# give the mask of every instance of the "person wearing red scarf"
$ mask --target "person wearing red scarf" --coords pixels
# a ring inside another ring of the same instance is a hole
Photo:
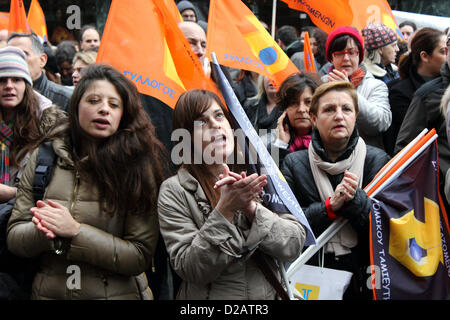
[[[340,81],[347,81],[353,84],[357,91],[358,101],[360,112],[358,116],[357,123],[358,130],[361,136],[367,144],[378,147],[384,150],[383,136],[383,132],[387,131],[391,124],[392,120],[392,115],[388,97],[388,89],[385,83],[377,79],[368,71],[363,63],[364,55],[364,40],[355,28],[347,26],[335,28],[328,36],[326,44],[326,57],[328,61],[332,63],[328,74],[322,77],[323,82]]]
[[[312,126],[309,114],[309,108],[313,94],[318,84],[307,75],[296,74],[287,78],[281,85],[277,93],[278,100],[277,105],[280,109],[284,111],[282,115],[278,118],[277,127],[277,139],[270,147],[271,152],[275,147],[279,149],[279,153],[272,152],[275,159],[278,155],[280,165],[285,156],[289,153],[299,150],[307,149],[310,143]]]

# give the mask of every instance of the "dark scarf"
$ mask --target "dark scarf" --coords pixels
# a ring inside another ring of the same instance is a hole
[[[8,124],[4,122],[0,124],[0,183],[9,184],[10,180],[10,147],[13,140],[13,132],[12,127],[13,127],[12,123]]]

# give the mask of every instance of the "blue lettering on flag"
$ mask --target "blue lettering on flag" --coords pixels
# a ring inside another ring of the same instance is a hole
[[[150,87],[163,92],[163,94],[167,95],[171,98],[174,99],[176,98],[175,94],[176,92],[175,91],[164,84],[157,80],[152,80],[150,81],[148,77],[144,79],[142,75],[128,71],[124,70],[123,72],[125,76],[125,77],[129,76],[129,79],[133,81],[138,82],[138,80],[141,84],[145,84]]]

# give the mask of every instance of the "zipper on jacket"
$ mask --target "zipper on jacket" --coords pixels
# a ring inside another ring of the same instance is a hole
[[[154,261],[154,256],[152,256],[152,261],[151,259],[152,268],[151,266],[152,273],[155,273],[156,271],[156,269]]]
[[[80,182],[80,176],[78,172],[79,171],[76,171],[75,176],[75,182],[74,189],[72,197],[72,201],[70,206],[70,210],[69,210],[72,215],[73,212],[73,208],[75,203],[76,195],[77,195]]]
[[[101,275],[101,280],[102,280],[104,285],[104,289],[105,299],[108,300],[107,289],[108,283],[107,278],[103,275]]]

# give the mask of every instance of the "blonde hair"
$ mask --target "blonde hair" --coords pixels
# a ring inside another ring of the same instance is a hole
[[[447,109],[450,102],[450,86],[448,86],[443,96],[442,97],[440,104],[440,108],[442,113],[443,114],[445,119],[447,120]]]
[[[316,89],[312,97],[311,105],[309,110],[312,115],[317,115],[319,103],[320,98],[327,93],[331,91],[343,91],[348,93],[351,97],[353,101],[355,109],[356,114],[359,114],[359,109],[356,89],[350,82],[344,81],[331,81],[333,82],[328,82],[321,85]]]
[[[73,63],[74,65],[77,60],[81,61],[87,65],[93,64],[96,62],[97,52],[90,50],[92,51],[87,51],[77,52],[74,57],[73,59]]]

